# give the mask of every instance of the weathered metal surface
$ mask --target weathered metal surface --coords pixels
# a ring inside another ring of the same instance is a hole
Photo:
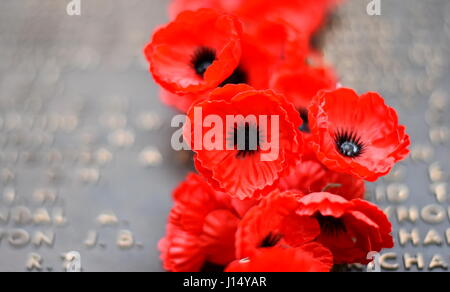
[[[66,5],[71,1],[0,1],[0,271],[63,271],[73,254],[65,254],[74,251],[80,253],[83,271],[161,271],[156,241],[164,234],[166,218],[171,205],[170,192],[190,169],[189,156],[184,153],[176,153],[170,147],[171,134],[170,120],[175,113],[161,104],[157,97],[157,89],[147,72],[147,65],[141,52],[155,26],[166,21],[166,0],[144,1],[140,0],[118,1],[82,0],[82,16],[67,16]],[[450,3],[446,0],[381,0],[381,16],[369,16],[365,9],[370,0],[354,0],[341,7],[324,39],[326,57],[338,70],[343,85],[354,87],[360,92],[379,91],[385,96],[388,103],[397,108],[412,137],[412,157],[397,167],[390,177],[370,186],[370,197],[389,213],[393,222],[397,247],[392,251],[385,251],[382,264],[385,270],[444,270],[436,259],[450,263],[449,165],[450,161],[449,99]],[[411,214],[414,224],[403,218]]]

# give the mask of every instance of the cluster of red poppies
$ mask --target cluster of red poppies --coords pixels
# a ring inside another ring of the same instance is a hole
[[[166,236],[159,243],[164,268],[170,271],[203,271],[207,270],[244,271],[330,271],[335,264],[357,263],[368,264],[367,253],[393,247],[392,227],[386,215],[376,206],[364,200],[365,181],[372,182],[387,174],[396,163],[408,156],[410,140],[403,126],[399,125],[396,111],[387,105],[379,94],[370,92],[359,96],[353,89],[339,88],[336,75],[325,63],[321,54],[309,44],[337,0],[174,0],[170,8],[171,23],[157,29],[145,51],[153,77],[162,88],[162,101],[185,113],[194,121],[195,108],[201,108],[204,115],[214,115],[225,119],[229,115],[277,116],[279,124],[276,160],[262,160],[274,133],[267,131],[260,135],[263,125],[244,123],[223,129],[224,144],[236,144],[237,133],[257,131],[257,149],[195,149],[194,163],[199,174],[190,174],[174,193],[174,206],[170,213]],[[206,136],[208,126],[196,124],[184,127],[185,136],[190,136],[194,128],[203,128]]]

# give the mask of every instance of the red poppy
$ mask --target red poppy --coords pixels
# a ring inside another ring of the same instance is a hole
[[[396,111],[385,104],[383,99],[379,94],[371,92],[359,96],[351,89],[341,88],[334,91],[323,91],[315,97],[309,109],[309,120],[312,137],[312,147],[319,161],[333,171],[347,173],[368,181],[375,181],[389,172],[395,163],[407,157],[409,153],[410,138],[405,131],[405,127],[398,124],[398,119]]]
[[[257,44],[265,49],[280,62],[290,59],[292,55],[299,56],[305,56],[309,50],[309,38],[291,25],[283,20],[272,21],[266,20],[262,20],[245,29],[246,34],[249,35],[256,40]]]
[[[263,20],[270,20],[275,21],[282,20],[292,25],[302,32],[309,36],[320,28],[324,21],[327,15],[338,1],[334,0],[279,0],[275,1],[269,0],[247,0],[242,2],[235,14],[242,18],[246,22],[259,22]]]
[[[325,64],[323,57],[320,53],[314,51],[298,42],[294,43],[288,44],[286,51],[286,59],[282,65],[274,71],[270,84],[272,89],[285,95],[295,106],[303,122],[300,129],[303,133],[305,144],[303,156],[305,160],[315,160],[316,156],[311,146],[312,136],[310,130],[308,112],[308,108],[312,101],[319,91],[335,89],[337,86],[337,78],[333,69]]]
[[[301,57],[289,59],[280,69],[278,69],[272,78],[271,83],[271,88],[283,94],[292,102],[299,111],[306,111],[312,100],[319,91],[336,89],[337,79],[333,69],[325,64],[322,57],[316,54],[308,54]]]
[[[393,239],[391,235],[392,230],[392,226],[385,214],[377,207],[369,202],[358,199],[349,201],[340,196],[325,192],[313,193],[299,199],[299,207],[296,214],[301,217],[315,218],[319,223],[321,231],[317,241],[332,251],[334,258],[335,264],[352,263],[359,263],[366,264],[370,262],[367,258],[368,253],[372,251],[378,252],[385,248],[391,248],[394,246]]]
[[[229,85],[215,90],[211,95],[209,100],[199,103],[188,112],[188,119],[194,124],[185,126],[185,138],[195,153],[195,163],[198,171],[206,177],[213,186],[239,199],[252,198],[257,198],[269,189],[301,159],[302,136],[298,129],[302,122],[292,104],[288,103],[283,96],[276,94],[270,90],[256,90],[247,85]],[[204,117],[217,117],[222,125],[218,127],[215,123],[205,127]],[[202,117],[195,116],[198,111],[202,111]],[[201,145],[205,141],[211,141],[208,145]],[[231,117],[236,119],[231,122],[227,122]]]
[[[348,200],[357,199],[363,199],[365,194],[365,186],[364,181],[347,174],[339,173],[329,170],[316,160],[310,160],[306,161],[301,161],[290,175],[282,178],[277,186],[283,191],[286,190],[296,190],[306,194],[314,192],[328,191],[341,196]]]
[[[251,209],[244,217],[240,223],[236,236],[236,250],[238,259],[250,257],[262,249],[269,249],[275,247],[299,247],[312,241],[320,235],[320,227],[316,219],[307,217],[296,216],[296,211],[300,206],[298,201],[303,194],[296,192],[282,192],[275,190],[263,199],[260,204]]]
[[[168,91],[163,88],[161,88],[160,93],[160,98],[163,103],[174,108],[183,113],[186,113],[192,105],[206,99],[207,95],[208,94],[191,94],[179,95],[172,93]]]
[[[150,43],[145,49],[145,54],[150,64],[150,70],[155,80],[169,92],[180,95],[191,94],[200,94],[216,87],[229,77],[238,66],[241,56],[241,25],[235,17],[227,14],[222,14],[210,9],[201,9],[197,11],[187,11],[182,13],[171,23],[155,32]]]
[[[165,270],[176,272],[192,272],[199,271],[208,264],[225,267],[229,263],[235,259],[235,234],[240,218],[253,203],[249,202],[243,203],[234,201],[227,195],[213,190],[203,178],[195,174],[190,174],[186,179],[174,192],[174,205],[170,213],[166,236],[160,242],[159,246]]]
[[[166,104],[174,107],[182,112],[187,112],[190,107],[194,104],[207,99],[211,92],[218,87],[222,87],[228,84],[247,84],[257,89],[265,89],[269,88],[269,82],[275,68],[281,60],[279,55],[275,54],[275,47],[281,50],[284,43],[281,43],[281,40],[272,42],[273,47],[269,48],[259,45],[262,41],[257,37],[251,36],[247,34],[243,34],[241,40],[241,46],[242,52],[239,64],[233,72],[223,80],[220,84],[215,87],[203,92],[191,93],[182,95],[173,93],[163,89],[160,94],[162,101]]]
[[[201,8],[211,8],[232,13],[244,19],[246,23],[251,25],[259,23],[265,20],[270,20],[277,21],[282,20],[293,25],[303,32],[310,35],[320,27],[329,11],[340,1],[338,0],[279,0],[275,1],[269,0],[176,0],[170,5],[169,13],[172,18],[185,10],[193,10]]]
[[[172,20],[180,13],[186,10],[196,10],[202,8],[209,8],[214,9],[235,15],[243,21],[244,29],[245,33],[260,40],[257,44],[272,51],[276,46],[285,45],[289,43],[295,44],[298,50],[298,43],[305,45],[305,50],[309,45],[309,36],[302,31],[297,29],[282,17],[270,18],[261,17],[248,11],[252,6],[247,7],[246,0],[174,0],[169,7],[169,13]],[[260,1],[259,5],[264,5],[274,7],[278,6],[276,1],[267,1],[267,3]],[[277,46],[277,56],[281,52]]]
[[[298,248],[290,248],[276,247],[259,251],[251,257],[242,260],[238,260],[232,263],[226,268],[226,272],[329,272],[333,265],[333,257],[331,252],[318,243],[311,243]]]
[[[166,229],[166,236],[160,240],[158,244],[158,248],[161,254],[160,257],[163,263],[163,268],[168,271],[177,272],[200,271],[206,262],[202,247],[196,235],[185,231],[181,228],[169,223]]]
[[[262,41],[257,37],[247,34],[243,34],[241,43],[242,49],[242,54],[239,66],[228,79],[223,82],[223,85],[230,84],[247,84],[253,87],[253,88],[262,90],[269,88],[270,78],[275,67],[280,61],[280,56],[272,54],[265,46],[261,46]]]

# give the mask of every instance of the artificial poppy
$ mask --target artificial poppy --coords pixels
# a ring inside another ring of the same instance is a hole
[[[309,109],[309,121],[312,137],[311,146],[318,160],[333,171],[351,174],[359,178],[372,182],[387,174],[397,162],[407,157],[409,153],[410,138],[405,131],[405,126],[399,125],[396,110],[386,105],[383,99],[379,94],[372,92],[359,96],[352,89],[340,88],[333,91],[322,91],[314,99]]]
[[[310,50],[309,43],[309,38],[284,20],[281,19],[276,21],[264,20],[255,23],[250,27],[246,27],[245,32],[246,35],[252,37],[256,44],[257,44],[271,54],[279,63],[286,62],[293,58],[290,56],[306,56]]]
[[[302,115],[306,112],[312,100],[319,91],[336,89],[337,82],[337,78],[332,68],[327,66],[322,59],[322,58],[316,55],[313,59],[309,59],[307,54],[305,57],[299,59],[289,60],[274,73],[271,82],[271,88],[285,95],[295,106]],[[307,119],[307,113],[303,118]],[[314,60],[314,62],[310,62],[307,60]]]
[[[275,247],[268,249],[260,250],[249,258],[234,261],[226,268],[225,272],[330,272],[333,265],[333,257],[330,251],[318,243],[312,243],[296,248]]]
[[[202,9],[195,11],[186,11],[182,13],[173,21],[166,26],[157,30],[153,35],[152,39],[145,49],[145,55],[150,64],[150,70],[156,82],[169,92],[180,95],[198,95],[216,87],[229,77],[236,69],[241,58],[241,23],[233,16],[217,12],[211,9]]]
[[[253,88],[262,90],[269,88],[269,84],[271,76],[275,68],[281,60],[279,55],[275,55],[271,52],[265,46],[261,46],[261,40],[257,37],[244,33],[241,40],[242,53],[240,62],[237,68],[221,85],[222,86],[229,84],[247,84],[253,87]]]
[[[298,199],[299,207],[296,214],[301,217],[315,218],[318,222],[320,226],[320,235],[316,240],[332,251],[334,258],[335,264],[354,263],[368,264],[371,260],[366,258],[369,252],[379,252],[385,248],[392,248],[394,244],[391,234],[392,230],[392,226],[384,212],[372,203],[358,199],[349,201],[340,196],[325,192],[319,192],[310,194]]]
[[[257,23],[266,20],[277,21],[282,20],[298,29],[300,31],[308,36],[310,36],[321,27],[328,14],[335,6],[339,0],[279,0],[275,1],[269,0],[247,0],[242,2],[234,13],[244,20],[247,23]]]
[[[200,242],[195,234],[185,231],[181,228],[169,223],[166,228],[166,236],[160,240],[158,244],[158,248],[160,252],[160,258],[163,264],[163,268],[167,271],[176,272],[200,271],[206,263],[205,256]]]
[[[313,241],[320,235],[320,226],[315,218],[297,216],[296,212],[299,206],[298,200],[304,195],[298,192],[294,191],[279,192],[279,190],[275,190],[261,200],[259,204],[251,209],[243,218],[239,225],[236,237],[236,246],[237,258],[240,259],[251,257],[256,253],[263,249],[269,249],[275,247],[293,248],[298,247]]]
[[[165,104],[174,108],[180,112],[186,113],[190,107],[194,104],[207,98],[207,93],[201,94],[188,94],[180,95],[172,93],[168,91],[161,87],[160,92],[160,100]]]
[[[254,25],[266,20],[275,21],[281,20],[285,22],[293,25],[301,31],[310,35],[321,26],[326,16],[331,10],[341,0],[279,0],[275,1],[269,0],[174,0],[169,9],[169,13],[172,18],[185,10],[193,10],[201,8],[212,8],[234,14],[243,19],[246,25]]]
[[[265,89],[269,88],[269,82],[275,68],[281,60],[279,55],[275,54],[275,47],[281,49],[283,43],[276,41],[272,42],[273,46],[271,50],[258,44],[262,41],[257,37],[251,36],[247,34],[243,34],[241,40],[241,46],[242,52],[239,64],[232,73],[223,80],[220,84],[215,87],[203,92],[191,93],[182,95],[173,93],[162,88],[160,95],[162,101],[166,104],[174,107],[180,111],[185,113],[194,104],[207,99],[211,92],[218,87],[222,87],[229,84],[247,84],[257,89]]]
[[[300,43],[296,45],[290,45],[290,50],[288,50],[286,60],[277,69],[272,76],[270,83],[270,88],[285,95],[296,107],[303,121],[301,131],[307,134],[311,133],[310,132],[308,117],[308,108],[311,102],[320,90],[331,90],[337,88],[337,78],[334,70],[325,63],[323,55],[308,48]],[[294,51],[295,47],[300,47]]]
[[[345,198],[348,200],[357,199],[363,199],[365,194],[365,184],[363,180],[355,178],[354,176],[329,170],[316,160],[309,160],[307,161],[303,161],[295,167],[294,171],[289,175],[280,179],[278,186],[280,190],[296,190],[306,194],[316,192],[327,191]]]
[[[185,124],[184,134],[186,140],[196,154],[195,163],[198,171],[206,177],[213,186],[239,199],[258,198],[269,189],[301,159],[301,149],[303,145],[301,133],[298,129],[302,122],[292,104],[288,103],[284,96],[277,94],[270,90],[256,90],[247,85],[240,85],[228,85],[213,91],[208,100],[199,103],[190,109],[188,116],[189,123]]]
[[[252,205],[250,201],[244,203],[233,200],[227,195],[213,190],[201,176],[194,174],[189,174],[186,179],[173,193],[174,205],[170,213],[166,236],[160,241],[159,246],[165,270],[176,272],[192,272],[199,271],[208,266],[215,266],[224,267],[235,259],[235,233],[241,217]]]

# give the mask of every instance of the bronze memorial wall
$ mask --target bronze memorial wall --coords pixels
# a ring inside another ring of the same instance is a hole
[[[170,193],[190,169],[190,153],[172,151],[169,141],[175,129],[169,125],[175,113],[160,103],[157,88],[149,76],[142,49],[154,27],[167,21],[166,10],[167,0],[83,1],[82,17],[71,17],[66,14],[67,1],[0,1],[0,271],[64,271],[70,262],[74,251],[80,253],[83,271],[162,271],[156,244],[164,234],[167,215],[171,205]],[[381,0],[381,15],[368,16],[366,9],[369,0],[349,0],[337,10],[323,36],[325,57],[337,70],[343,85],[355,88],[358,92],[379,91],[386,99],[387,103],[396,108],[412,139],[411,156],[376,184],[368,184],[368,198],[383,208],[394,225],[395,249],[383,251],[380,258],[382,271],[447,271],[450,264],[450,41],[450,2],[446,0]],[[360,271],[366,268],[354,265],[351,270]]]

